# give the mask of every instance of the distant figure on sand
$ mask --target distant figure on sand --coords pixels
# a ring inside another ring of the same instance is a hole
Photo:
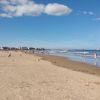
[[[40,61],[40,59],[37,60]]]
[[[11,57],[11,53],[7,56],[10,57]]]
[[[96,53],[94,53],[94,57],[96,60],[97,57]]]

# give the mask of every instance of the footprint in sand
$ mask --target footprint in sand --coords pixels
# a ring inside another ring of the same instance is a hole
[[[100,82],[94,82],[94,84],[99,85],[100,85]]]

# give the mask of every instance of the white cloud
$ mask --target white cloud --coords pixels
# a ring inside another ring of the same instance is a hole
[[[98,18],[95,19],[100,21],[100,17]]]
[[[1,0],[0,2],[2,5],[10,3],[6,0]]]
[[[93,16],[94,14],[94,12],[90,11],[80,11],[76,14],[79,15],[84,15]]]
[[[47,13],[49,15],[61,16],[62,15],[69,14],[72,10],[68,7],[64,5],[55,3],[53,4],[48,4],[45,8],[45,13]]]
[[[42,14],[43,13],[50,15],[59,16],[63,15],[68,14],[72,11],[69,7],[62,4],[54,3],[46,5],[42,4],[37,4],[35,3],[31,0],[1,0],[0,3],[1,7],[0,10],[3,12],[0,12],[0,17],[8,17],[23,16],[37,16]]]
[[[93,20],[100,21],[100,17],[96,18]]]
[[[17,4],[26,4],[30,1],[28,0],[8,0],[12,3]]]
[[[84,11],[83,14],[86,15],[93,15],[95,14],[91,11]]]
[[[4,18],[8,17],[6,18],[11,18],[13,17],[7,14],[2,13],[1,15],[0,13],[0,17],[6,17]]]
[[[41,14],[44,9],[44,5],[30,4],[31,5],[26,5],[20,6],[22,5],[16,6],[15,10],[15,14],[14,12],[13,16],[21,16],[26,15],[37,16]]]

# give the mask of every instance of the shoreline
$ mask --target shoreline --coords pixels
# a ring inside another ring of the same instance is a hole
[[[59,66],[60,67],[66,68],[72,70],[81,72],[94,75],[100,76],[100,68],[95,66],[96,65],[93,65],[85,63],[79,61],[75,61],[68,59],[64,57],[52,55],[42,55],[38,54],[37,56],[42,57],[42,60],[45,60],[50,62],[54,64],[55,65]]]
[[[43,54],[45,55],[39,54],[34,54],[30,52],[24,52],[25,54],[38,56],[41,57],[42,60],[44,60],[48,61],[57,66],[60,67],[66,68],[71,70],[80,72],[94,75],[100,76],[100,67],[95,67],[97,66],[93,65],[79,61],[75,61],[67,58],[65,57],[53,55],[47,55]],[[9,52],[14,52],[12,51],[6,51]],[[20,52],[24,53],[21,51],[20,51]]]

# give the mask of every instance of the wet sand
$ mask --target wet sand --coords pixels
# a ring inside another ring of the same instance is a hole
[[[100,67],[95,66],[90,64],[82,63],[84,62],[74,61],[70,60],[64,57],[51,55],[37,55],[41,57],[42,57],[43,60],[46,60],[51,62],[56,65],[60,67],[66,68],[76,71],[78,71],[86,73],[100,76]]]
[[[57,66],[48,61],[46,61],[37,56],[32,55],[23,53],[22,52],[6,52],[0,51],[0,100],[100,100],[100,77],[98,76],[84,73],[68,69],[69,68],[59,67]],[[72,61],[68,62],[68,66],[77,66],[77,64],[76,62],[72,64],[71,63],[71,62]],[[59,57],[59,63],[61,62],[63,63]],[[54,62],[52,63],[57,63],[57,61],[53,60]],[[7,56],[11,53],[11,56],[9,57]],[[84,65],[85,66],[84,64],[80,63],[80,65]],[[54,56],[53,59],[56,59]]]

